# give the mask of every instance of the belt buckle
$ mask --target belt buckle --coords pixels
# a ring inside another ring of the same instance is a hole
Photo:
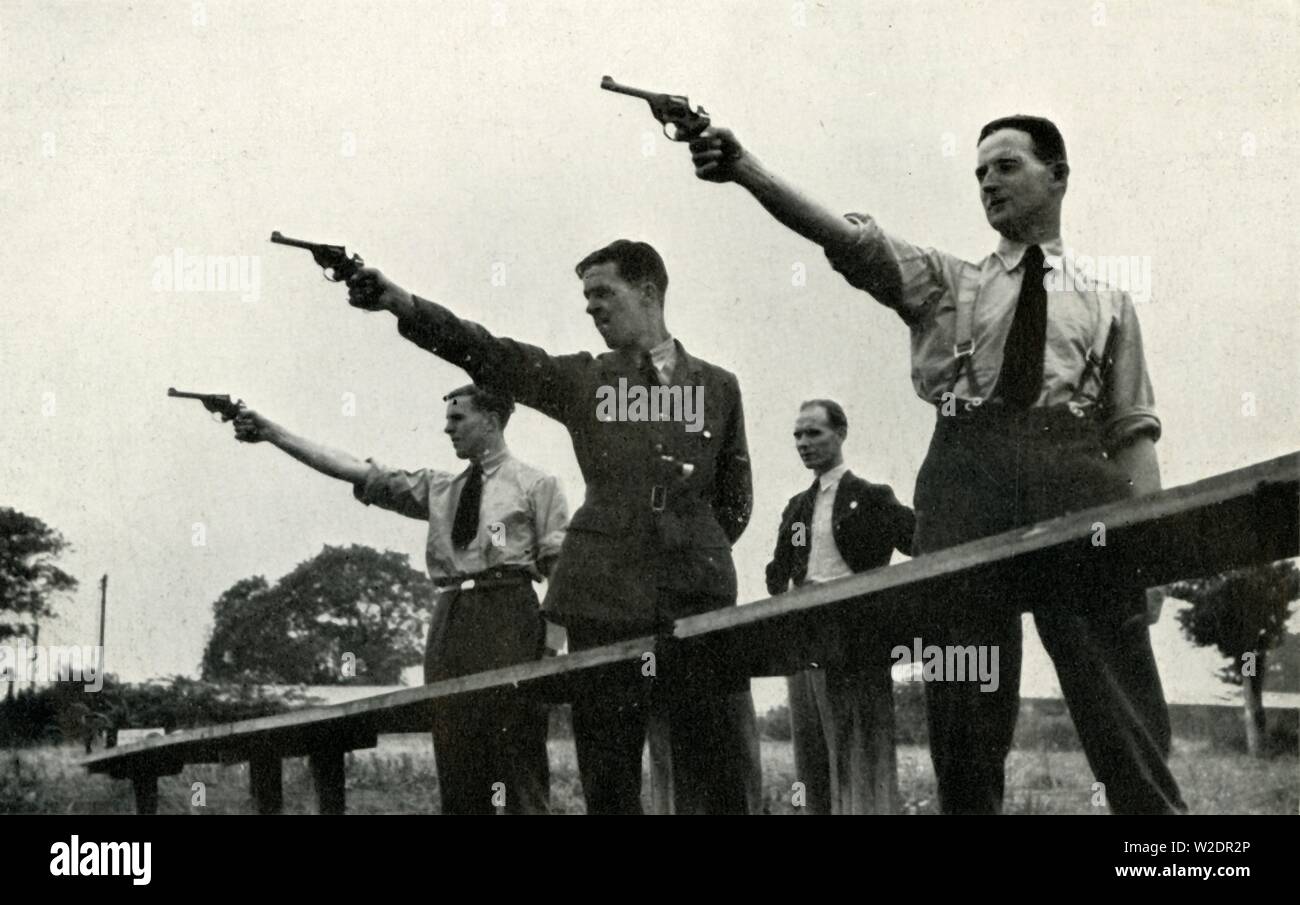
[[[651,510],[655,512],[662,512],[666,505],[666,487],[663,485],[653,485],[650,500]]]
[[[468,591],[474,589],[476,586],[476,579],[467,579],[458,586],[458,590],[463,591]]]

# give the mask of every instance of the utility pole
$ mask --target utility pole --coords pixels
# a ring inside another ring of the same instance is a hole
[[[101,579],[100,583],[101,595],[101,604],[99,626],[99,641],[98,645],[99,663],[99,672],[102,676],[104,665],[105,627],[106,615],[106,592],[108,579],[108,575],[104,574]]]

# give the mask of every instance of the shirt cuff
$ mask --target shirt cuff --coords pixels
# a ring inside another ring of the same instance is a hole
[[[881,231],[873,219],[866,214],[850,213],[845,215],[845,219],[854,226],[854,239],[825,247],[825,254],[832,268],[857,289],[868,289],[867,271],[878,254],[878,250],[871,247],[872,243],[879,241]]]
[[[1104,440],[1106,448],[1113,451],[1142,435],[1149,436],[1153,443],[1161,439],[1162,425],[1153,408],[1137,407],[1128,409],[1109,418],[1104,426]]]
[[[385,472],[384,468],[378,464],[370,457],[365,460],[370,466],[369,470],[363,480],[353,484],[353,496],[360,502],[368,506],[375,502],[376,496],[375,491],[377,483]]]

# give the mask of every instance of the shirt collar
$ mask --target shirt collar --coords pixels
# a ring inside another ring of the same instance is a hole
[[[510,451],[504,444],[500,449],[481,458],[479,464],[485,476],[489,476],[495,473],[500,467],[510,456]]]
[[[819,476],[819,489],[823,492],[832,487],[838,484],[840,480],[848,469],[847,463],[842,463]]]
[[[666,365],[670,366],[675,363],[676,353],[676,345],[675,340],[670,334],[664,341],[649,350],[649,354],[655,367],[662,370]]]
[[[1002,236],[994,253],[999,259],[1005,271],[1010,272],[1019,266],[1026,250],[1029,246],[1024,243]],[[1063,253],[1062,241],[1059,236],[1039,244],[1043,251],[1045,262],[1054,268],[1060,266],[1060,260]]]

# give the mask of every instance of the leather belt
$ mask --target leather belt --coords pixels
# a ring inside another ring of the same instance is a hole
[[[452,589],[464,591],[531,583],[533,578],[530,568],[521,566],[490,569],[477,573],[462,575],[440,577],[433,580],[434,585],[441,590]]]

